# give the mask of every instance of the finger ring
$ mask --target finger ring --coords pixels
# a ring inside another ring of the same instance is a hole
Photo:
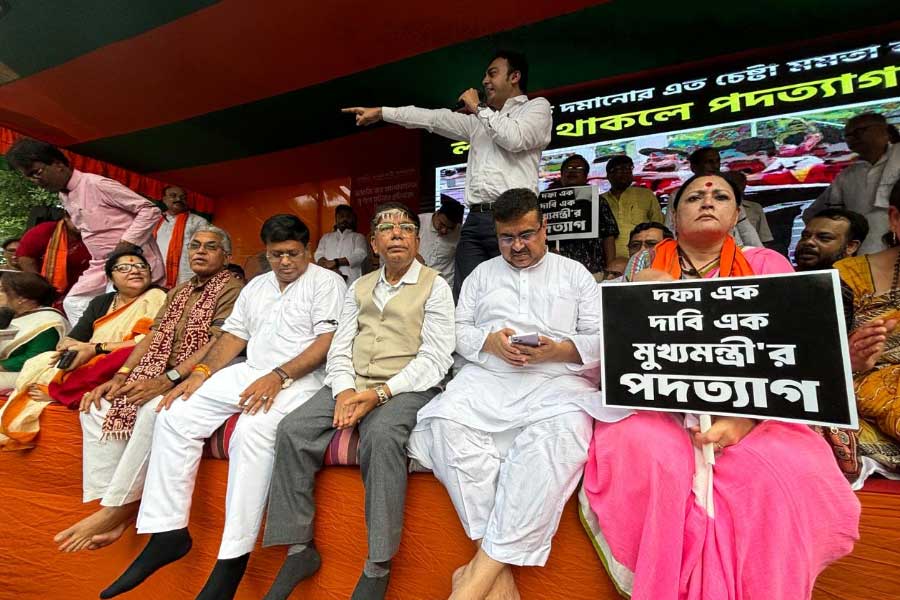
[[[262,401],[263,399],[264,401],[269,399],[270,398],[266,395],[262,395],[261,397]]]
[[[714,444],[717,451],[721,452],[724,450],[724,446],[719,442],[715,442]]]

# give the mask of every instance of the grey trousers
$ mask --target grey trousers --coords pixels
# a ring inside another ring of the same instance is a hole
[[[373,562],[386,562],[396,554],[401,540],[408,469],[406,447],[411,430],[415,426],[417,413],[440,390],[433,388],[427,391],[398,394],[387,403],[366,415],[359,424],[359,459],[365,490],[365,510],[368,533],[368,559]],[[278,427],[275,446],[275,459],[263,546],[305,544],[313,540],[315,474],[321,469],[326,451],[336,430],[332,425],[335,405],[331,388],[326,386],[281,421]]]

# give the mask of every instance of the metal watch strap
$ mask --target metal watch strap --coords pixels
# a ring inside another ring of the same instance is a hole
[[[383,385],[377,385],[374,389],[378,398],[377,406],[381,406],[388,402],[389,398],[385,390]]]

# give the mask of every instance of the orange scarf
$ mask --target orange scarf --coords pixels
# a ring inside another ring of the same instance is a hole
[[[41,271],[41,275],[50,282],[60,294],[64,294],[68,287],[67,276],[68,236],[65,220],[59,220],[56,226],[48,244]]]
[[[165,285],[168,289],[172,289],[177,285],[181,258],[184,244],[184,235],[187,221],[190,213],[186,211],[177,215],[167,251],[165,268],[166,272],[166,281]],[[153,234],[156,238],[159,229],[166,220],[165,214],[154,229]]]
[[[734,277],[751,276],[755,274],[746,258],[731,236],[726,237],[720,252],[719,277]],[[666,239],[656,245],[654,249],[654,256],[651,268],[669,273],[676,280],[681,278],[682,272],[679,258],[677,241],[670,239]]]

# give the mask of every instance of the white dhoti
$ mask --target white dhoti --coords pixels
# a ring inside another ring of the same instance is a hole
[[[138,533],[156,533],[184,528],[188,525],[191,502],[204,441],[230,416],[243,410],[238,406],[239,394],[250,384],[271,371],[251,368],[246,362],[217,371],[188,401],[176,400],[169,409],[159,413],[153,436],[153,446],[144,493],[137,521]],[[289,388],[279,393],[268,413],[259,410],[255,415],[241,414],[229,443],[229,467],[224,530],[218,559],[234,558],[251,552],[256,542],[266,504],[274,460],[274,448],[277,426],[285,416],[301,405],[323,386],[323,373],[319,370],[298,380]]]
[[[99,410],[92,406],[90,413],[80,413],[83,436],[83,501],[88,502],[100,498],[102,506],[121,506],[140,499],[146,474],[156,416],[155,410],[162,396],[158,396],[139,407],[131,436],[127,439],[102,438],[102,424],[112,403],[104,399]]]
[[[600,394],[592,380],[563,365],[543,365],[539,368],[499,371],[490,371],[475,364],[467,364],[448,385],[445,392],[434,399],[418,413],[418,423],[409,440],[409,454],[424,466],[430,468],[447,489],[468,536],[474,540],[482,539],[482,549],[494,559],[509,564],[528,566],[545,564],[565,504],[576,488],[587,458],[587,450],[593,431],[593,416],[609,422],[624,418],[629,412],[603,408]]]

